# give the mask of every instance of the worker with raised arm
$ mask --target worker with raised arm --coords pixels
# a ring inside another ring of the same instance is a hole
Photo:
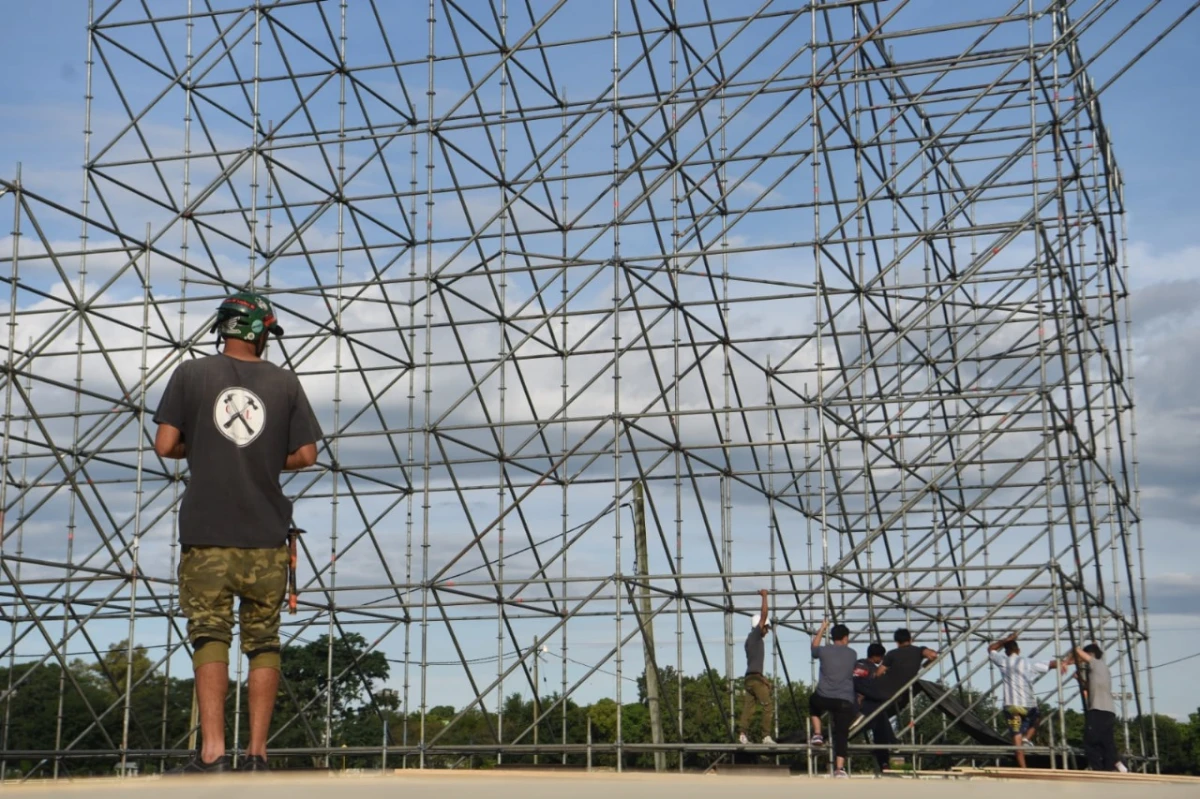
[[[830,625],[826,618],[811,642],[811,657],[820,663],[818,683],[810,699],[810,711],[813,734],[811,744],[823,745],[820,716],[827,712],[831,715],[835,762],[834,778],[846,778],[845,764],[848,757],[848,736],[850,727],[857,715],[857,706],[854,677],[857,654],[849,645],[850,632],[846,625],[836,624],[830,632],[832,645],[823,645],[824,636]]]
[[[281,607],[288,586],[289,552],[286,543],[293,509],[280,484],[281,471],[302,469],[315,464],[321,429],[296,374],[263,360],[269,335],[283,335],[269,301],[261,295],[244,292],[228,297],[218,306],[214,328],[223,344],[219,354],[183,362],[172,374],[156,413],[155,451],[161,458],[186,459],[190,471],[177,518],[182,552],[178,569],[180,610],[188,619],[202,746],[176,773],[210,773],[230,770],[225,744],[225,709],[235,596],[238,600],[241,650],[249,659],[248,695],[249,741],[238,767],[242,772],[267,770],[266,742],[279,684]]]
[[[750,619],[752,628],[746,639],[744,646],[747,660],[747,669],[744,681],[743,705],[739,725],[739,743],[750,744],[748,735],[749,727],[756,705],[762,707],[762,743],[772,746],[776,744],[772,737],[774,712],[772,685],[765,675],[765,640],[771,629],[768,613],[768,591],[762,588],[759,592],[761,599],[760,611]]]
[[[1115,726],[1116,718],[1110,669],[1104,659],[1103,650],[1094,642],[1083,648],[1077,647],[1065,660],[1068,664],[1073,663],[1080,667],[1085,686],[1086,707],[1084,737],[1084,749],[1090,769],[1094,771],[1126,771],[1127,769],[1118,756],[1115,740]]]
[[[1001,672],[1003,680],[1003,701],[1006,718],[1016,749],[1016,760],[1020,768],[1027,768],[1023,746],[1032,744],[1036,735],[1040,712],[1033,684],[1038,677],[1054,669],[1060,664],[1055,660],[1037,663],[1021,655],[1016,633],[988,645],[989,657]]]

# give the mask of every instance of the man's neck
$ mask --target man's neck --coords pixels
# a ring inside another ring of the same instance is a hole
[[[262,360],[252,346],[245,346],[247,343],[235,340],[226,340],[221,354],[240,361],[249,362],[256,362]]]

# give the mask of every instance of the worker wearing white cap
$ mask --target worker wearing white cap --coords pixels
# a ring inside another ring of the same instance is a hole
[[[751,622],[752,628],[745,642],[745,650],[747,658],[747,670],[744,682],[745,691],[739,727],[739,743],[750,744],[747,733],[756,704],[763,708],[762,718],[763,744],[774,746],[775,742],[771,736],[774,712],[772,695],[773,689],[771,684],[764,674],[765,650],[764,641],[770,630],[768,611],[768,591],[763,589],[759,591],[761,598],[761,611],[752,617]]]

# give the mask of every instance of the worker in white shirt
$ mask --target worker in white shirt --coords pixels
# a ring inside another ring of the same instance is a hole
[[[1036,734],[1040,715],[1037,698],[1032,685],[1036,679],[1059,665],[1057,660],[1038,663],[1021,656],[1016,633],[1005,638],[990,644],[988,650],[990,659],[1001,671],[1003,678],[1003,699],[1006,717],[1016,750],[1016,760],[1020,768],[1026,768],[1024,746],[1031,745]]]

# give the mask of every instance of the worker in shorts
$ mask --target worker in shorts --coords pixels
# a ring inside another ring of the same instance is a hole
[[[1003,679],[1003,699],[1006,717],[1016,751],[1017,764],[1021,768],[1027,768],[1024,747],[1033,743],[1040,718],[1038,703],[1033,684],[1036,678],[1059,666],[1056,660],[1038,663],[1021,656],[1016,633],[988,645],[989,657],[1001,672]]]
[[[761,598],[760,612],[751,618],[752,628],[744,644],[747,660],[747,670],[744,680],[745,692],[739,726],[739,743],[749,745],[748,729],[756,706],[762,706],[762,743],[771,746],[776,744],[772,737],[774,712],[772,685],[764,674],[765,652],[765,640],[771,629],[768,616],[768,591],[763,589],[759,591]]]
[[[241,650],[249,659],[248,696],[250,738],[238,770],[267,770],[266,741],[279,684],[281,607],[288,584],[289,551],[286,542],[293,510],[279,483],[281,471],[302,469],[315,464],[321,429],[296,374],[263,360],[269,335],[283,335],[268,299],[254,293],[239,293],[225,299],[218,308],[214,328],[224,346],[218,354],[183,362],[172,375],[157,409],[155,451],[162,458],[187,459],[190,476],[179,508],[179,602],[192,649],[202,746],[176,773],[210,773],[230,770],[225,745],[225,709],[235,596],[238,604]]]

